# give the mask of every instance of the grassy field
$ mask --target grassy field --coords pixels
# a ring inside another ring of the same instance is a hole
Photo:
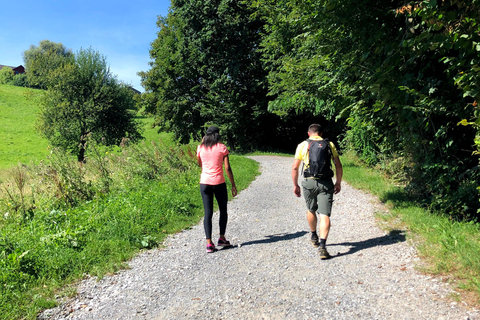
[[[0,171],[22,164],[26,164],[37,163],[48,156],[51,150],[48,141],[39,134],[35,128],[35,123],[38,111],[38,99],[41,94],[41,90],[13,86],[0,84]],[[171,145],[175,145],[167,133],[158,133],[158,129],[151,127],[154,119],[146,117],[139,117],[138,120],[143,123],[145,129],[143,133],[146,142],[157,141],[161,140]],[[2,179],[2,174],[0,174],[0,182]]]
[[[44,158],[48,155],[48,141],[38,135],[34,127],[38,106],[37,100],[41,92],[38,90],[6,85],[0,85],[0,170],[14,166],[20,163],[28,164]]]

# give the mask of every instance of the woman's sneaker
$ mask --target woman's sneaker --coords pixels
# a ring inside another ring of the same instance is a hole
[[[218,246],[221,247],[230,247],[231,245],[229,241],[221,239],[220,237],[218,240]]]
[[[212,244],[207,244],[207,245],[206,249],[207,253],[212,253],[216,251],[216,249],[214,245]]]

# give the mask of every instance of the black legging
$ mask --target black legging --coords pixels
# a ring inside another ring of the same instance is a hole
[[[213,197],[215,196],[219,207],[220,215],[219,221],[220,231],[220,235],[225,235],[228,217],[227,212],[227,205],[228,197],[226,183],[223,183],[218,185],[214,185],[200,184],[200,190],[203,201],[205,214],[204,221],[204,227],[205,231],[206,239],[211,239],[212,231],[213,204]]]

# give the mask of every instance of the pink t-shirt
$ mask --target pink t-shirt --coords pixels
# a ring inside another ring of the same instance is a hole
[[[199,145],[197,148],[197,157],[200,157],[202,164],[202,172],[200,178],[200,184],[216,185],[226,182],[223,173],[223,161],[225,156],[229,154],[228,150],[225,145],[221,143],[217,143],[216,145],[212,146],[212,148],[207,148],[203,145]]]

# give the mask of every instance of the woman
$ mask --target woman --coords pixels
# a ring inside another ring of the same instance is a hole
[[[228,217],[227,212],[227,204],[228,198],[227,189],[223,172],[223,165],[225,165],[225,170],[232,186],[232,196],[235,197],[237,192],[232,170],[230,166],[227,147],[220,141],[219,130],[216,126],[212,126],[207,129],[206,135],[197,149],[197,160],[199,165],[202,169],[200,180],[200,190],[203,201],[205,214],[204,221],[204,226],[207,243],[207,253],[216,252],[215,246],[211,239],[212,229],[213,205],[213,199],[215,195],[219,207],[220,215],[219,221],[220,231],[220,236],[218,240],[218,246],[225,247],[230,246],[230,242],[226,240],[225,235]]]

